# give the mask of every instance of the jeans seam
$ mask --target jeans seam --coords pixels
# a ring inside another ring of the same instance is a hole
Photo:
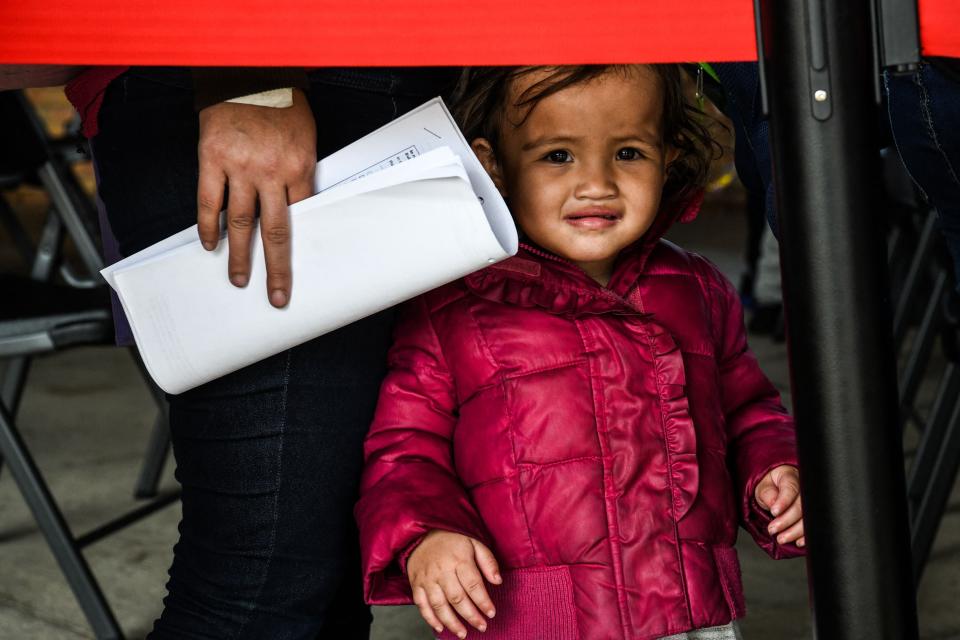
[[[922,111],[925,123],[928,133],[936,148],[943,160],[944,164],[955,184],[960,184],[960,180],[948,156],[942,147],[934,125],[934,120],[931,107],[932,100],[923,81],[923,66],[916,74],[917,84],[921,91],[922,96],[921,103]]]
[[[251,604],[249,614],[237,631],[234,637],[239,639],[244,630],[250,622],[268,577],[275,549],[279,514],[279,506],[283,465],[284,438],[287,418],[287,399],[289,386],[290,368],[292,357],[292,350],[287,350],[284,368],[280,411],[281,419],[279,427],[279,442],[277,454],[276,490],[273,509],[273,516],[269,542],[267,550],[267,562],[263,572],[263,577]]]
[[[900,149],[900,145],[897,139],[896,129],[892,124],[894,122],[893,105],[890,88],[889,72],[884,70],[883,74],[884,86],[887,97],[887,114],[888,120],[891,124],[891,138],[901,164],[913,184],[920,193],[924,201],[929,202],[929,198],[922,186],[913,175]],[[913,81],[918,87],[922,95],[923,91],[918,78]]]

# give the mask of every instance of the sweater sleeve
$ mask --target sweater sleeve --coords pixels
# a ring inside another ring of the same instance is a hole
[[[202,67],[190,69],[194,87],[194,105],[197,112],[214,104],[242,96],[283,88],[296,88],[305,89],[309,86],[305,70],[301,68],[258,68]]]
[[[731,283],[716,271],[714,279],[715,310],[718,315],[716,326],[721,328],[719,362],[722,402],[728,441],[728,461],[734,478],[736,493],[739,497],[741,523],[763,550],[776,559],[802,555],[805,551],[794,544],[780,545],[766,529],[773,517],[755,501],[754,492],[760,480],[773,468],[786,464],[798,466],[793,420],[782,404],[778,391],[763,373],[754,355],[748,347],[739,296]]]
[[[385,605],[406,604],[412,602],[409,584],[404,574],[406,560],[411,551],[427,532],[434,529],[452,531],[488,543],[489,537],[454,468],[452,446],[457,404],[454,384],[432,325],[425,300],[422,296],[404,306],[389,357],[389,372],[382,385],[374,420],[364,445],[365,465],[355,515],[359,526],[365,597],[368,603]]]

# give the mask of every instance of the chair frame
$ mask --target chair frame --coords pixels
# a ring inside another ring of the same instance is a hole
[[[177,501],[181,495],[179,489],[158,493],[159,480],[170,449],[167,402],[163,394],[150,379],[135,349],[130,350],[158,408],[143,464],[134,491],[134,497],[154,499],[79,536],[73,534],[17,427],[16,419],[33,355],[59,349],[51,338],[37,331],[18,341],[6,340],[3,350],[6,367],[0,376],[0,463],[5,462],[96,637],[103,640],[124,638],[120,627],[83,555],[84,548]],[[104,265],[90,224],[93,208],[76,183],[64,159],[52,151],[41,123],[24,97],[17,97],[32,127],[36,144],[42,149],[42,163],[33,170],[50,198],[51,207],[36,247],[20,254],[30,259],[30,278],[39,282],[49,282],[56,270],[68,284],[83,288],[106,286],[98,272]],[[78,276],[61,263],[64,237],[72,239],[88,276]],[[22,236],[15,231],[19,223],[15,216],[4,216],[3,225],[14,230],[14,238]],[[90,321],[112,325],[108,314]]]

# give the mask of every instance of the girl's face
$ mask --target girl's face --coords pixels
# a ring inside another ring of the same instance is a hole
[[[610,72],[586,82],[566,88],[541,100],[520,124],[525,114],[512,105],[505,115],[499,155],[495,156],[489,141],[480,137],[472,146],[503,196],[509,199],[511,211],[520,229],[538,245],[577,264],[602,285],[608,283],[617,254],[644,234],[656,217],[666,176],[666,166],[676,155],[664,148],[661,133],[662,92],[658,78],[646,67],[639,66]],[[530,73],[515,81],[507,104],[513,105],[525,89],[545,77],[547,71]]]

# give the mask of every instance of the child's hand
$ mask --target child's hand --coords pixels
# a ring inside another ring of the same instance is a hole
[[[497,562],[491,551],[484,545],[476,540],[460,534],[439,530],[433,530],[427,534],[409,557],[406,568],[413,594],[413,598],[424,620],[440,634],[445,626],[460,638],[465,638],[468,632],[454,611],[480,631],[486,631],[486,621],[477,608],[483,611],[491,619],[495,614],[495,610],[484,585],[484,578],[494,584],[502,584]]]
[[[805,543],[798,469],[790,465],[782,465],[773,469],[762,478],[755,490],[755,499],[761,507],[769,511],[776,518],[767,526],[771,536],[781,532],[777,537],[777,543],[784,544],[795,541],[798,547],[803,547]]]

